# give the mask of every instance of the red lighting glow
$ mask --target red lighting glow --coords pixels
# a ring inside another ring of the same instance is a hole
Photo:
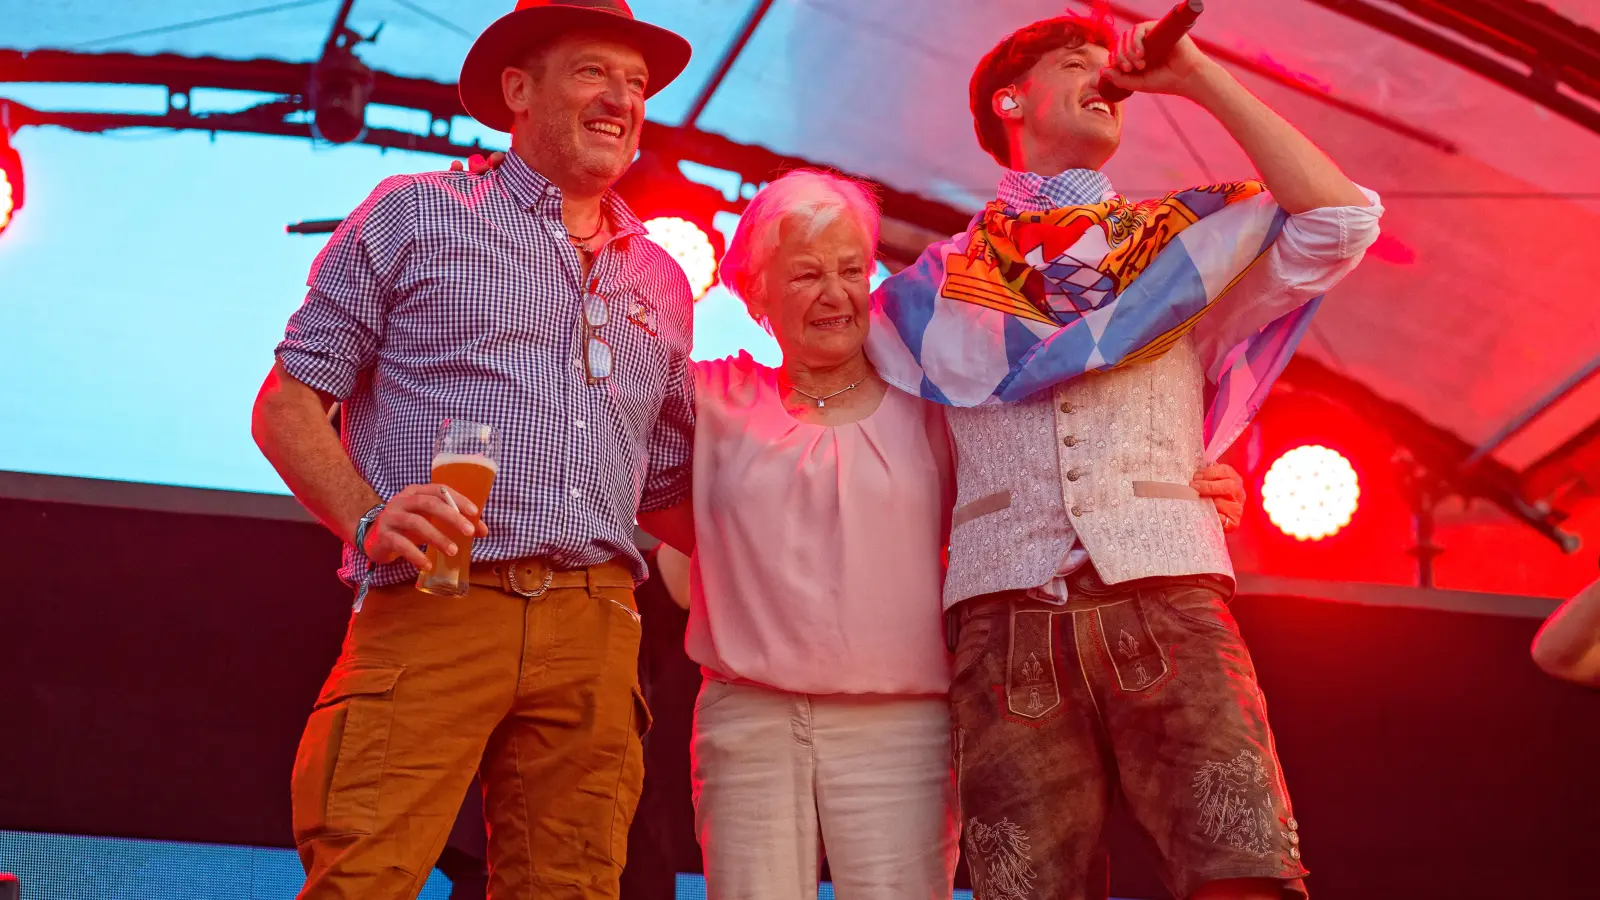
[[[25,198],[21,155],[10,145],[9,136],[4,127],[0,127],[0,233],[4,232],[11,222],[16,212],[23,208]]]
[[[9,173],[0,167],[0,231],[4,230],[10,223],[14,207],[14,190],[9,177]]]
[[[1348,460],[1336,451],[1320,445],[1302,445],[1287,452],[1273,463],[1265,475],[1262,491],[1262,505],[1272,523],[1286,534],[1300,540],[1320,540],[1335,534],[1349,523],[1359,503],[1360,491],[1357,475]]]
[[[708,235],[695,223],[676,216],[663,216],[650,219],[644,222],[649,238],[663,248],[680,265],[688,279],[694,300],[699,300],[715,281],[718,261],[715,248]]]
[[[1417,254],[1416,250],[1393,235],[1385,233],[1380,235],[1368,251],[1368,255],[1385,262],[1396,265],[1411,265],[1417,263]]]

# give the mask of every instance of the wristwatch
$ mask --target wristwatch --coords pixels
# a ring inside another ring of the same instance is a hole
[[[386,503],[380,502],[367,511],[359,520],[354,536],[356,551],[366,558],[365,543],[368,532],[380,514],[385,509]]]

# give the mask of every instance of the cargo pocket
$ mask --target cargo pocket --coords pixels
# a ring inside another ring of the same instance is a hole
[[[618,866],[626,865],[629,831],[641,797],[644,777],[643,739],[653,725],[653,719],[640,687],[635,684],[631,690],[630,728],[615,796],[615,806],[611,834],[611,858]]]
[[[370,834],[375,826],[383,770],[388,750],[393,714],[394,689],[405,667],[394,664],[367,660],[349,660],[336,665],[327,680],[308,721],[298,751],[293,774],[292,799],[296,843],[325,835]]]

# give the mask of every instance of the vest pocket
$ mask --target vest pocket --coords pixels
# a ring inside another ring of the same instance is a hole
[[[954,511],[952,519],[952,528],[959,527],[975,519],[998,512],[1011,506],[1013,494],[1008,490],[981,497],[960,506]]]
[[[295,762],[292,797],[294,828],[297,844],[321,835],[370,834],[375,824],[383,769],[388,750],[394,710],[394,689],[405,667],[378,661],[352,660],[340,662],[330,674],[307,723]]]
[[[1152,481],[1132,481],[1132,488],[1134,497],[1149,499],[1163,499],[1200,501],[1204,499],[1194,488],[1186,484]]]

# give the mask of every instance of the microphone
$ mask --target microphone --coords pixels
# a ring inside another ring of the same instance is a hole
[[[1194,25],[1204,8],[1204,0],[1186,0],[1173,8],[1144,36],[1144,50],[1147,69],[1164,64],[1178,42]],[[1098,88],[1101,97],[1109,102],[1120,102],[1131,96],[1133,92],[1118,86],[1102,75]]]

